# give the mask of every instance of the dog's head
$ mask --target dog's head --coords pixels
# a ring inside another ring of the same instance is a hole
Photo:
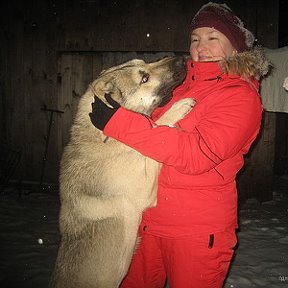
[[[183,57],[167,57],[155,62],[147,63],[142,60],[136,59],[127,62],[104,71],[100,75],[91,85],[94,95],[98,97],[105,102],[104,94],[110,94],[114,100],[118,102],[122,106],[130,110],[148,115],[150,115],[155,108],[165,104],[171,99],[173,89],[181,83],[184,79],[186,74],[185,63]]]

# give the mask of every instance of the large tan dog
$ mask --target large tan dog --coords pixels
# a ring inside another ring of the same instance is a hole
[[[72,126],[70,143],[65,147],[61,163],[60,182],[61,210],[60,215],[60,225],[61,241],[55,268],[50,285],[55,288],[111,288],[118,287],[128,270],[137,240],[137,231],[141,220],[142,212],[147,208],[156,205],[156,195],[157,181],[160,165],[153,160],[147,158],[116,140],[110,139],[106,140],[102,132],[94,127],[90,121],[91,104],[96,96],[105,102],[104,94],[109,94],[121,105],[129,109],[149,116],[155,108],[170,99],[173,89],[182,82],[185,76],[185,65],[183,59],[179,57],[169,57],[153,63],[146,63],[141,60],[133,60],[105,71],[101,73],[99,78],[94,81],[80,100],[76,117]],[[192,108],[195,102],[191,99],[185,99],[178,102],[159,119],[157,125],[172,125],[186,115]]]

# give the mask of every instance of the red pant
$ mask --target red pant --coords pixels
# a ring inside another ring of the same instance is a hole
[[[222,287],[233,255],[233,248],[237,243],[235,231],[218,233],[211,235],[192,237],[181,239],[166,239],[143,233],[141,242],[133,258],[130,268],[126,277],[121,284],[120,288],[164,288],[166,277],[167,276],[170,288],[217,288]]]

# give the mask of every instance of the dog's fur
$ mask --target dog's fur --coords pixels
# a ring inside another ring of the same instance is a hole
[[[54,288],[113,288],[118,286],[126,273],[135,247],[138,227],[141,219],[142,211],[156,204],[156,192],[159,164],[154,161],[143,156],[126,146],[112,139],[105,142],[105,136],[91,124],[89,117],[93,100],[95,95],[105,102],[104,95],[110,93],[115,100],[128,109],[145,114],[149,116],[155,107],[161,104],[161,99],[171,92],[173,87],[180,83],[184,75],[184,64],[178,59],[167,58],[159,62],[147,64],[140,60],[133,60],[105,71],[92,84],[80,100],[76,117],[71,130],[71,139],[64,151],[61,163],[60,186],[61,203],[60,222],[61,241],[55,268],[50,286]],[[233,58],[224,60],[220,64],[224,73],[240,75],[248,81],[252,76],[258,78],[262,77],[269,71],[269,63],[259,48],[251,51],[238,54]],[[194,104],[193,99],[185,99],[178,102],[159,119],[158,124],[172,125],[187,114]]]
[[[137,240],[137,231],[141,220],[142,212],[147,208],[156,205],[156,195],[157,181],[160,165],[155,161],[144,156],[123,144],[111,138],[106,141],[102,132],[94,127],[90,120],[91,104],[96,96],[105,102],[104,94],[109,94],[123,107],[149,116],[154,109],[168,100],[174,88],[182,82],[185,76],[185,65],[183,59],[179,57],[169,57],[153,63],[146,63],[141,60],[133,60],[105,71],[91,84],[85,94],[81,97],[75,119],[71,129],[71,136],[69,144],[65,147],[61,162],[60,181],[60,195],[61,199],[60,222],[61,240],[55,267],[50,286],[54,288],[111,288],[118,287],[128,270]],[[192,108],[195,102],[191,99],[185,99],[176,103],[157,121],[157,125],[172,125],[185,116]]]

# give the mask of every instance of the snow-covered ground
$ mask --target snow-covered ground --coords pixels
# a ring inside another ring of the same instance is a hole
[[[274,190],[274,200],[260,204],[255,200],[251,199],[241,208],[239,218],[240,230],[238,234],[238,246],[232,266],[226,283],[225,288],[235,288],[266,287],[264,288],[288,287],[288,178],[287,176],[277,180],[277,185]]]
[[[24,194],[20,197],[15,189],[7,189],[5,193],[0,195],[0,288],[43,288],[47,287],[49,279],[56,256],[59,237],[58,230],[58,220],[59,202],[57,192],[48,189],[43,192]],[[239,288],[262,287],[269,288],[288,287],[288,176],[280,178],[274,190],[274,201],[265,202],[261,205],[251,198],[240,210],[240,230],[238,234],[239,244],[225,288]]]

